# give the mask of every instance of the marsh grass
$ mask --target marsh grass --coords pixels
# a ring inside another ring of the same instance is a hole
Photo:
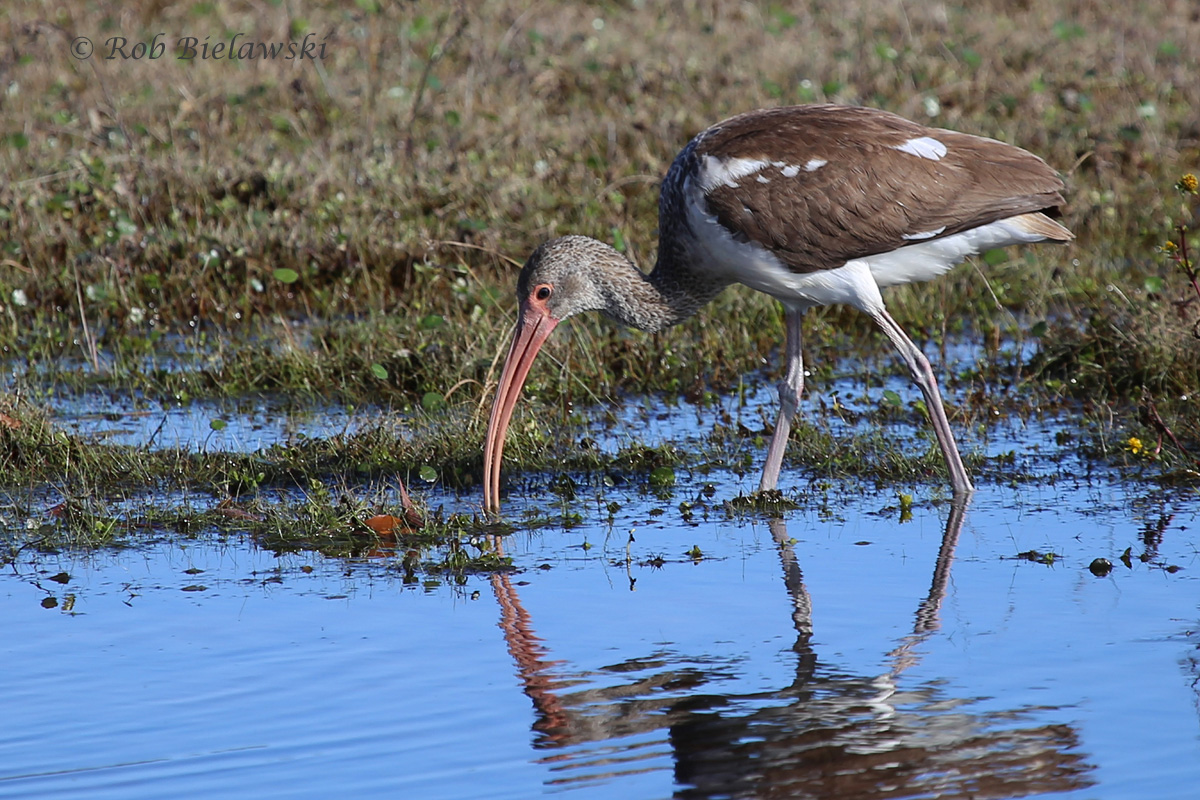
[[[338,474],[409,475],[428,465],[453,486],[475,480],[487,401],[512,328],[514,274],[527,253],[546,236],[575,231],[615,242],[645,268],[653,263],[658,179],[687,138],[718,119],[753,107],[805,102],[860,103],[1025,146],[1065,173],[1069,188],[1065,222],[1080,238],[1069,248],[1034,248],[981,259],[936,282],[889,292],[889,309],[916,337],[942,345],[961,337],[981,337],[998,360],[1001,341],[1039,336],[1040,359],[1012,370],[1012,393],[1083,415],[1101,453],[1123,453],[1121,442],[1164,439],[1154,458],[1171,470],[1187,468],[1200,443],[1200,344],[1168,308],[1188,287],[1156,250],[1179,224],[1194,224],[1195,202],[1171,187],[1200,160],[1199,16],[1188,4],[1156,0],[1117,15],[1108,2],[932,4],[853,0],[833,6],[703,2],[570,4],[312,3],[306,9],[225,2],[54,4],[30,0],[0,9],[0,355],[6,360],[5,403],[25,425],[0,431],[3,485],[25,489],[54,484],[73,496],[102,495],[112,486],[200,486],[220,497]],[[572,409],[648,392],[698,401],[752,380],[773,381],[782,327],[774,304],[749,290],[732,289],[694,320],[654,337],[623,331],[599,319],[572,320],[536,366],[506,452],[512,470],[609,469],[579,447]],[[270,393],[303,401],[375,402],[414,422],[410,427],[245,456],[126,449],[73,438],[57,430],[27,399],[98,386],[163,403]],[[788,457],[828,472],[894,477],[937,474],[936,460],[872,442],[828,442],[820,425],[798,435]],[[323,61],[175,59],[173,39],[187,35],[223,40],[234,31],[253,41],[295,41],[310,33],[326,44]],[[823,308],[808,315],[805,355],[817,371],[850,352],[872,360],[888,347],[853,311]],[[961,425],[985,427],[1001,400],[983,371],[947,377]],[[147,42],[163,32],[168,55],[153,62],[102,58],[108,36]],[[76,61],[68,51],[78,36],[90,36],[98,54]],[[921,409],[901,415],[920,425]]]

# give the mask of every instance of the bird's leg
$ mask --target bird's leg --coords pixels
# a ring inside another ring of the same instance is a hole
[[[802,349],[802,328],[803,308],[788,308],[785,315],[785,328],[787,368],[785,378],[778,386],[780,401],[780,409],[774,432],[769,447],[759,489],[764,492],[776,488],[792,420],[797,411],[803,390],[804,380]]]
[[[908,336],[884,308],[880,308],[870,314],[895,346],[904,360],[913,379],[923,393],[928,411],[951,478],[952,487],[956,495],[967,494],[975,490],[960,456],[947,418],[935,375],[928,360],[921,350]]]

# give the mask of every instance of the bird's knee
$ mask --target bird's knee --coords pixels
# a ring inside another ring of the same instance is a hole
[[[924,384],[930,382],[936,382],[936,377],[931,364],[922,351],[915,349],[912,354],[911,359],[908,359],[908,366],[911,378],[919,384]]]
[[[790,417],[795,415],[798,410],[803,387],[802,384],[797,386],[784,381],[779,383],[777,389],[782,410]]]

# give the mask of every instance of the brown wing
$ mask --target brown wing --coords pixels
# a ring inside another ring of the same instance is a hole
[[[714,187],[705,195],[710,212],[737,238],[762,244],[798,273],[836,268],[851,259],[887,252],[917,241],[936,239],[1019,214],[1052,210],[1062,203],[1063,184],[1055,172],[1039,158],[1019,148],[989,139],[920,125],[889,113],[866,108],[835,106],[804,106],[752,112],[720,123],[697,138],[694,151],[697,158],[761,160],[771,165]]]

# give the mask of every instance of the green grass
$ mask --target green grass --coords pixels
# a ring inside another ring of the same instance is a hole
[[[1194,334],[1200,301],[1163,244],[1193,222],[1198,200],[1173,185],[1200,164],[1199,103],[1200,23],[1164,0],[1116,16],[1101,0],[1060,5],[988,2],[962,8],[866,0],[790,9],[774,3],[558,4],[536,7],[502,0],[481,5],[315,3],[298,16],[287,6],[219,2],[104,6],[23,1],[0,11],[0,59],[7,88],[0,118],[0,357],[6,362],[0,409],[23,425],[0,428],[0,485],[14,491],[53,485],[75,498],[163,486],[209,490],[215,498],[348,475],[412,474],[431,465],[446,483],[469,487],[478,477],[485,414],[513,321],[515,272],[533,247],[548,236],[574,231],[616,242],[644,267],[653,263],[658,180],[687,138],[725,116],[755,107],[804,102],[860,103],[1025,146],[1062,171],[1069,186],[1065,222],[1079,237],[1070,248],[1035,247],[965,266],[935,283],[890,291],[889,309],[916,337],[941,342],[978,336],[998,363],[1001,341],[1038,338],[1038,358],[1007,370],[1003,393],[985,372],[947,376],[958,424],[987,427],[997,407],[1067,408],[1098,459],[1158,468],[1174,480],[1193,481],[1200,449],[1200,342]],[[734,288],[690,322],[654,337],[618,329],[599,319],[572,320],[536,365],[506,453],[508,470],[613,468],[577,451],[572,429],[558,430],[576,407],[651,392],[697,401],[773,375],[783,328],[772,302],[748,290]],[[416,421],[402,437],[390,429],[249,456],[122,449],[66,436],[38,410],[51,393],[89,388],[125,393],[157,404],[269,394],[301,402],[373,403]],[[883,481],[940,473],[937,457],[862,441],[838,442],[839,460],[830,461],[827,427],[798,431],[788,457],[830,476],[853,474]],[[323,62],[176,60],[172,40],[184,34],[221,38],[239,30],[257,41],[327,35]],[[807,362],[819,371],[851,352],[870,362],[889,348],[853,311],[826,308],[808,315]],[[168,55],[153,62],[71,58],[74,38],[148,40],[166,31]],[[711,436],[722,464],[738,464],[760,434],[733,445]],[[920,425],[919,408],[898,416]]]

